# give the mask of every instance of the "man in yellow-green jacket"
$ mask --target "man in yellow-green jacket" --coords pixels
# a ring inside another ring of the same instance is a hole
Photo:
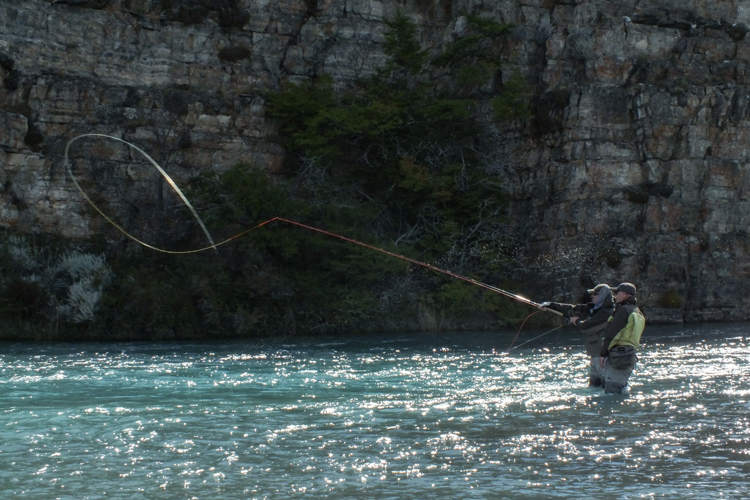
[[[614,297],[616,304],[615,310],[602,336],[602,349],[600,353],[600,365],[604,370],[604,387],[606,393],[622,393],[637,362],[636,353],[645,324],[645,318],[637,306],[635,285],[628,283],[622,283],[616,288]]]

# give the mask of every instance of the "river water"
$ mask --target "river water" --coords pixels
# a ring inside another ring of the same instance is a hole
[[[289,339],[272,343],[0,344],[0,499],[249,499],[253,498],[494,499],[582,498],[611,499],[646,498],[746,499],[750,497],[750,324],[715,324],[695,326],[647,327],[638,365],[627,394],[610,396],[586,387],[586,362],[579,337],[563,329],[507,352],[516,332],[466,334],[377,336],[355,339]],[[544,332],[522,332],[517,344]]]

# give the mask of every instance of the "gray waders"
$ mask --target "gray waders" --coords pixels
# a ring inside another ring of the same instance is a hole
[[[600,365],[600,357],[598,354],[590,357],[589,372],[589,387],[604,387],[604,369]]]
[[[616,346],[609,350],[608,357],[605,363],[604,370],[604,385],[605,393],[610,393],[619,394],[623,392],[634,369],[636,362],[635,348],[628,346]]]

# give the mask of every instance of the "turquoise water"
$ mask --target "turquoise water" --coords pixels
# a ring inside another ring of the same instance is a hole
[[[561,330],[506,353],[515,333],[390,336],[369,336],[364,339],[290,339],[276,343],[64,344],[38,345],[0,344],[0,499],[150,499],[351,498],[413,499],[436,498],[519,499],[550,498],[712,498],[744,499],[750,497],[750,353],[748,349],[749,324],[648,328],[628,395],[607,395],[585,387],[585,362],[577,336]],[[535,332],[524,332],[518,342],[534,337]]]

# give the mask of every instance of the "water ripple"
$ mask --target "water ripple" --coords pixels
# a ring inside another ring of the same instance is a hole
[[[585,386],[586,359],[580,346],[570,346],[570,335],[564,333],[522,350],[503,351],[513,338],[509,334],[390,337],[324,342],[314,339],[263,347],[246,344],[180,344],[2,345],[0,352],[0,488],[5,498],[236,499],[309,495],[328,498],[508,498],[747,498],[750,449],[750,364],[745,325],[650,329],[628,395],[610,397]]]

